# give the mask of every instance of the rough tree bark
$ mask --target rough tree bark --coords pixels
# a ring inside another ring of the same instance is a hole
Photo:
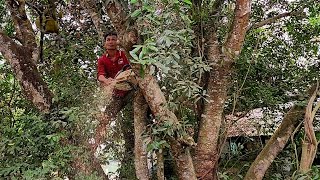
[[[134,151],[135,157],[135,161],[134,159],[135,165],[136,175],[139,180],[142,180],[149,179],[149,175],[147,163],[147,152],[145,147],[144,147],[142,135],[146,127],[147,115],[147,109],[148,107],[144,98],[141,92],[137,91],[134,100],[133,108],[134,110],[134,126],[135,142]]]
[[[164,157],[163,152],[160,148],[159,152],[158,150],[156,154],[157,158],[157,180],[165,180],[164,171]]]
[[[178,124],[178,120],[174,113],[171,112],[166,106],[166,101],[164,96],[157,82],[153,76],[149,75],[145,75],[144,79],[138,79],[139,87],[140,87],[145,98],[151,110],[156,117],[159,117],[159,121],[168,121],[166,120],[172,121],[173,125]],[[191,180],[196,179],[195,173],[191,156],[189,151],[188,146],[193,145],[193,140],[188,138],[184,139],[169,138],[168,140],[170,145],[171,150],[176,163],[179,179],[186,179]]]
[[[53,95],[46,83],[42,78],[40,73],[37,68],[36,64],[39,58],[39,49],[36,42],[36,37],[35,33],[32,28],[30,21],[26,15],[25,4],[25,0],[7,0],[6,3],[13,21],[16,34],[14,38],[7,36],[4,32],[0,30],[0,51],[6,60],[8,60],[12,69],[16,79],[18,80],[25,95],[28,100],[32,102],[35,107],[41,112],[45,113],[49,111],[52,105],[52,101]],[[81,171],[88,174],[92,174],[96,163],[94,161],[90,166],[82,160],[76,157],[73,164],[74,169],[79,172]]]
[[[49,112],[51,105],[52,98],[53,96],[47,85],[43,80],[38,70],[37,69],[36,65],[32,59],[32,50],[28,47],[23,46],[19,45],[9,38],[4,33],[0,32],[0,44],[2,44],[0,48],[0,52],[3,54],[4,58],[8,60],[17,80],[19,81],[21,88],[22,88],[27,99],[30,100],[37,109],[42,112]]]
[[[303,108],[299,106],[295,105],[287,112],[281,124],[272,136],[263,149],[252,164],[246,174],[245,179],[248,180],[257,180],[262,179],[265,173],[273,161],[276,157],[282,150],[286,144],[291,135],[292,134],[302,118],[304,113],[304,108]]]
[[[51,102],[53,96],[47,85],[43,80],[38,70],[37,71],[36,63],[39,56],[39,52],[37,47],[35,35],[25,11],[25,1],[21,1],[7,0],[6,2],[10,12],[14,25],[17,35],[16,39],[18,39],[19,43],[13,40],[4,33],[5,32],[0,31],[0,52],[3,54],[4,58],[8,60],[17,80],[18,80],[25,94],[27,99],[31,101],[37,109],[38,109],[42,112],[48,112],[51,106]]]
[[[155,116],[160,118],[160,121],[171,121],[175,124],[180,123],[174,113],[169,110],[166,106],[166,100],[156,80],[153,76],[146,74],[143,80],[138,78],[138,83],[141,90],[151,110]],[[182,139],[177,140],[172,138],[168,140],[175,159],[178,170],[178,175],[180,179],[196,179],[195,173],[190,153],[186,147],[192,144],[193,142],[192,138]],[[129,32],[124,25],[127,16],[122,7],[118,4],[114,2],[110,2],[107,6],[107,11],[112,23],[120,36],[120,41],[122,45],[125,49],[127,53],[137,41],[137,35],[135,29],[129,29]],[[138,70],[137,67],[133,67],[134,72],[139,72],[139,68]]]
[[[207,91],[209,96],[208,101],[205,105],[199,129],[199,135],[196,149],[195,166],[198,178],[205,179],[212,179],[216,178],[215,175],[214,168],[219,158],[218,146],[219,135],[222,118],[222,114],[224,109],[224,104],[227,97],[227,92],[230,81],[233,64],[236,58],[240,53],[243,42],[246,34],[251,8],[251,0],[237,0],[236,2],[235,15],[231,29],[225,43],[222,48],[217,39],[216,32],[213,31],[208,42],[207,50],[208,60],[213,66],[213,68],[210,72],[210,74]]]

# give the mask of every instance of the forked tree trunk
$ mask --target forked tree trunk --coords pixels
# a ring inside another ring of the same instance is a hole
[[[133,106],[134,112],[134,130],[135,138],[134,153],[135,157],[134,161],[136,173],[137,178],[140,180],[148,180],[149,178],[149,174],[147,162],[147,153],[145,145],[144,147],[143,139],[142,135],[146,128],[147,114],[147,109],[148,107],[144,98],[141,92],[139,90],[135,95]]]
[[[145,75],[144,79],[138,79],[139,86],[151,110],[155,116],[160,118],[159,121],[172,121],[173,125],[179,123],[177,118],[174,113],[171,112],[166,106],[166,101],[164,96],[157,82],[153,76],[149,75]],[[193,145],[193,140],[188,138],[186,139],[179,139],[169,138],[168,141],[176,163],[179,179],[183,179],[194,180],[196,179],[196,175],[194,169],[192,159],[189,151],[188,146]]]
[[[167,102],[156,80],[153,76],[146,74],[144,79],[139,79],[138,84],[151,110],[155,116],[160,118],[159,122],[160,121],[171,121],[175,124],[180,123],[174,113],[169,110],[166,106]],[[168,140],[174,155],[179,174],[179,179],[188,179],[192,180],[196,178],[191,156],[189,150],[184,146],[189,146],[194,144],[193,139],[188,137],[180,140],[172,139]],[[125,49],[128,53],[131,49],[133,44],[137,43],[137,35],[135,31],[131,29],[128,31],[124,25],[127,17],[126,13],[120,5],[120,4],[115,2],[111,2],[107,4],[107,12],[113,24],[119,35],[121,44]],[[139,68],[138,70],[137,67],[133,67],[134,72],[139,72]]]
[[[223,110],[224,110],[224,106],[227,96],[228,87],[230,83],[231,74],[234,62],[237,56],[239,56],[244,40],[249,22],[249,18],[251,10],[251,0],[237,0],[234,12],[235,14],[232,25],[224,44],[221,50],[220,45],[215,31],[211,32],[211,36],[208,40],[207,54],[209,63],[213,64],[213,68],[210,72],[210,74],[207,91],[209,96],[208,101],[205,105],[204,110],[200,124],[199,131],[198,144],[196,148],[195,167],[196,167],[197,177],[202,179],[211,180],[218,177],[214,175],[216,172],[215,168],[219,157],[219,151],[218,143]]]
[[[278,154],[282,151],[291,135],[292,134],[302,118],[304,113],[304,108],[295,105],[295,106],[290,109],[286,114],[281,124],[272,136],[263,149],[252,164],[246,174],[245,179],[246,180],[260,180],[264,177],[265,173],[271,164]]]

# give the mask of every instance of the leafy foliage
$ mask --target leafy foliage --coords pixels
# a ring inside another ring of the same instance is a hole
[[[54,109],[47,115],[40,115],[26,99],[8,65],[0,55],[0,136],[0,177],[14,179],[37,179],[60,178],[71,172],[70,167],[74,156],[82,157],[85,148],[81,143],[88,142],[93,133],[100,107],[95,107],[99,102],[101,92],[97,91],[96,78],[96,56],[102,53],[92,21],[87,18],[83,10],[77,5],[77,1],[64,1],[58,9],[65,15],[60,21],[61,29],[60,34],[44,35],[44,60],[38,63],[38,67],[54,96]],[[183,138],[185,135],[197,133],[197,119],[194,108],[197,101],[207,99],[206,89],[200,82],[208,71],[212,70],[201,47],[207,45],[201,40],[211,33],[212,28],[218,28],[218,42],[223,43],[232,23],[233,11],[235,7],[234,1],[225,1],[219,10],[215,9],[217,1],[204,1],[198,12],[192,1],[164,0],[138,1],[130,0],[131,17],[136,20],[143,43],[136,45],[131,52],[133,63],[139,64],[141,68],[140,75],[150,72],[156,76],[169,102],[165,104],[181,119],[181,124],[173,124],[169,122],[158,122],[156,117],[145,131],[150,140],[147,147],[149,151],[157,151],[168,147],[165,137]],[[300,101],[304,98],[303,92],[319,78],[319,44],[314,42],[320,33],[319,3],[312,1],[253,1],[251,22],[258,22],[284,12],[302,10],[301,14],[280,20],[273,24],[249,30],[240,56],[236,61],[233,79],[224,113],[244,112],[256,108],[264,108],[265,112],[285,112],[287,107],[282,104]],[[108,160],[123,159],[127,160],[120,170],[124,178],[133,173],[132,152],[128,152],[128,136],[133,122],[127,110],[123,113],[119,120],[112,122],[106,143],[104,158]],[[291,176],[297,179],[317,177],[319,167],[315,167],[309,174],[292,174],[295,169],[293,164],[294,158],[292,149],[287,149],[274,165],[281,173],[274,173],[273,178],[283,178]],[[13,24],[7,11],[4,0],[0,0],[0,26],[12,38],[15,34]],[[239,160],[244,146],[238,143],[232,145],[231,154]],[[77,174],[77,179],[96,179],[96,175]],[[230,179],[235,178],[226,171],[219,174],[222,179]],[[260,120],[274,129],[275,122],[268,123],[272,117]],[[99,12],[105,12],[102,1],[97,1]],[[29,7],[30,18],[33,22],[36,16]],[[243,177],[238,172],[237,179]],[[47,1],[40,1],[36,3],[47,3]]]
[[[192,27],[192,22],[188,14],[191,10],[190,1],[182,1],[170,0],[168,1],[152,1],[144,2],[141,8],[133,12],[131,16],[136,17],[136,11],[141,12],[141,15],[137,17],[137,22],[140,33],[143,37],[144,40],[142,45],[136,45],[134,49],[130,52],[133,58],[133,62],[141,64],[142,73],[148,67],[145,65],[151,65],[149,71],[153,74],[158,75],[167,93],[170,102],[177,103],[177,98],[182,96],[188,99],[197,101],[201,98],[205,97],[205,91],[198,84],[204,72],[208,71],[212,68],[198,57],[193,57],[191,50],[194,37]],[[173,107],[176,109],[177,104]]]

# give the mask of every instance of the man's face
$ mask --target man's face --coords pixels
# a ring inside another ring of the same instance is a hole
[[[117,36],[113,35],[109,35],[111,36],[107,36],[105,40],[105,46],[106,50],[113,50],[117,49]]]

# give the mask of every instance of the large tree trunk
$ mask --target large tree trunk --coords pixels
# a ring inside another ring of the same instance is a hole
[[[218,143],[223,110],[224,110],[224,104],[227,97],[228,85],[229,87],[233,64],[235,59],[240,53],[247,29],[251,8],[251,0],[237,0],[236,3],[235,14],[232,27],[226,40],[225,44],[221,49],[214,30],[208,42],[208,50],[207,54],[209,63],[213,64],[213,68],[210,73],[207,92],[209,96],[208,101],[205,105],[204,111],[199,129],[198,144],[196,150],[195,165],[198,178],[205,179],[215,179],[215,170],[216,164],[219,158],[219,147],[217,147]]]
[[[134,130],[135,138],[135,144],[134,149],[135,159],[134,161],[135,165],[136,175],[139,180],[145,180],[149,179],[149,173],[147,163],[147,152],[145,147],[143,143],[143,140],[142,135],[146,127],[147,115],[147,109],[148,107],[144,98],[141,92],[139,91],[138,91],[135,96],[134,103],[133,102],[134,116],[134,126],[135,132]]]
[[[154,77],[150,75],[145,75],[144,79],[138,79],[139,86],[150,108],[154,115],[154,116],[159,117],[161,122],[168,121],[172,121],[173,125],[175,125],[179,123],[177,118],[174,113],[171,112],[166,106],[166,102],[165,98],[158,85]],[[170,138],[166,140],[168,140],[176,163],[179,179],[186,179],[191,180],[196,179],[195,173],[191,156],[189,151],[188,146],[193,145],[193,141],[192,138],[186,137],[187,138],[180,139]]]
[[[276,157],[282,150],[286,144],[291,135],[292,134],[302,118],[304,113],[304,108],[295,105],[295,106],[291,108],[284,118],[284,119],[281,124],[268,142],[252,164],[245,177],[246,180],[258,180],[262,179],[265,173],[273,161]]]
[[[138,82],[140,88],[151,110],[155,116],[160,118],[160,122],[168,121],[172,121],[174,125],[180,123],[174,113],[169,110],[166,106],[167,102],[156,80],[153,76],[146,74],[144,79],[139,79]],[[172,138],[168,140],[174,155],[179,174],[179,179],[196,179],[195,173],[193,165],[191,156],[189,150],[185,146],[193,145],[193,140],[190,136],[185,138],[177,139]],[[121,44],[125,49],[127,53],[131,50],[132,46],[138,41],[136,31],[131,27],[128,31],[124,25],[127,16],[122,7],[118,3],[114,2],[110,2],[107,6],[107,11],[112,23],[117,31],[119,35]],[[137,67],[133,67],[134,72],[139,72],[139,68],[138,70]]]
[[[230,67],[218,67],[213,69],[215,74],[210,77],[209,82],[209,86],[208,93],[210,100],[205,106],[203,117],[200,125],[199,134],[196,150],[195,163],[196,170],[198,178],[207,179],[213,179],[213,171],[215,164],[219,158],[218,154],[218,144],[220,128],[221,123],[224,104],[227,94],[228,84],[230,73]]]
[[[51,106],[53,96],[47,85],[43,80],[38,70],[37,71],[36,63],[39,56],[39,52],[37,46],[34,32],[25,11],[25,2],[23,1],[7,0],[6,2],[9,10],[14,24],[16,34],[16,38],[19,42],[19,44],[14,41],[4,33],[5,32],[0,31],[0,51],[7,60],[8,60],[17,80],[18,80],[28,100],[29,100],[42,112],[48,112]]]
[[[23,91],[26,96],[26,98],[32,102],[34,106],[42,112],[48,112],[51,106],[53,96],[47,85],[43,80],[38,70],[37,69],[36,65],[32,59],[32,55],[33,51],[30,48],[23,46],[17,44],[4,34],[5,33],[0,32],[0,44],[2,44],[0,47],[0,51],[7,60],[9,60],[10,65],[15,75],[15,77],[19,82]]]

